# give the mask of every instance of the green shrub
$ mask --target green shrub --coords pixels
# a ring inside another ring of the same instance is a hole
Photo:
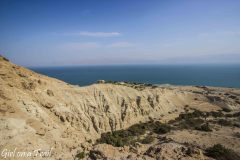
[[[112,133],[111,132],[105,133],[102,134],[100,139],[97,141],[100,143],[105,143],[110,144],[116,147],[124,147],[122,146],[126,145],[130,143],[130,137],[132,137],[126,134],[128,133],[120,131],[116,131]]]
[[[194,128],[201,131],[210,132],[213,130],[209,127],[211,126],[207,123],[204,124],[199,127],[196,127]]]
[[[165,134],[169,132],[170,132],[171,128],[169,125],[165,124],[159,124],[159,126],[158,124],[154,130],[155,133],[158,134]]]
[[[208,131],[206,132],[212,131],[208,123],[203,123],[205,122],[204,119],[209,116],[211,115],[218,116],[222,114],[223,113],[217,112],[208,112],[204,113],[204,112],[198,110],[194,110],[194,112],[190,113],[183,113],[179,115],[179,117],[172,121],[169,122],[174,125],[176,128],[177,129],[194,129],[204,131]]]
[[[225,112],[231,112],[231,110],[232,109],[226,108],[221,109]]]
[[[240,117],[240,112],[235,112],[237,113],[233,113],[232,116],[235,117]]]
[[[149,122],[136,124],[132,126],[125,130],[121,130],[105,133],[102,134],[100,139],[97,140],[98,143],[105,143],[110,144],[117,147],[121,147],[127,145],[132,145],[136,143],[137,142],[143,143],[147,143],[149,141],[153,140],[151,136],[150,139],[141,140],[139,137],[143,135],[148,131],[151,133],[153,132],[157,134],[164,134],[170,131],[171,129],[171,127],[169,125],[158,122],[151,121]]]
[[[240,128],[240,123],[235,122],[234,124],[233,122],[233,126],[236,127]]]
[[[113,84],[113,81],[109,80],[104,83],[108,83]]]
[[[205,117],[205,116],[204,112],[197,110],[195,110],[191,113],[181,113],[177,119],[180,120],[185,119],[189,119],[196,118]]]
[[[146,84],[144,85],[150,87],[154,85],[150,84],[146,83],[148,84]]]
[[[231,95],[228,97],[232,99],[237,99],[237,96]]]
[[[188,146],[186,152],[186,154],[189,156],[193,156],[191,155],[196,154],[196,150],[195,150],[194,146]]]
[[[100,151],[91,150],[89,153],[89,158],[93,160],[101,159],[105,159],[104,158],[101,153]],[[105,156],[105,158],[106,158],[106,157]]]
[[[220,98],[222,97],[215,96],[207,96],[208,100],[213,103],[214,102],[221,102],[224,101]]]
[[[86,158],[85,157],[85,153],[83,152],[81,152],[76,155],[75,156],[75,160],[80,159]]]
[[[219,119],[218,122],[219,125],[224,126],[232,126],[232,122],[228,120],[224,119]]]
[[[105,143],[110,144],[116,147],[123,147],[125,145],[130,145],[135,143],[136,141],[135,139],[139,136],[145,134],[145,132],[147,128],[145,125],[145,123],[139,123],[141,124],[136,124],[130,127],[126,130],[121,130],[110,132],[104,133],[102,134],[100,139],[96,142],[101,143]]]
[[[154,141],[154,137],[152,136],[148,136],[144,138],[145,139],[140,140],[140,143],[145,144],[149,144],[153,142]]]
[[[240,138],[240,132],[236,132],[232,135],[235,137]]]
[[[232,150],[230,149],[225,148],[225,147],[220,144],[217,144],[212,147],[207,148],[206,151],[206,155],[210,157],[215,158],[217,160],[239,160],[240,158],[240,156]]]
[[[227,117],[240,117],[240,112],[235,112],[237,113],[229,114],[224,115]]]
[[[157,85],[153,85],[152,88],[153,89],[158,88],[158,86]]]
[[[139,123],[141,124],[136,124],[131,126],[128,130],[132,136],[138,136],[144,134],[147,128],[148,123]]]
[[[205,121],[199,118],[191,118],[189,119],[185,119],[180,122],[178,127],[181,129],[195,129],[197,127],[201,126],[204,122]]]
[[[221,111],[215,112],[216,111],[212,111],[208,113],[210,115],[214,117],[215,118],[219,117],[223,117],[224,115]]]

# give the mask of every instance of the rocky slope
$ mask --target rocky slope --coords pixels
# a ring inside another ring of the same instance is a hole
[[[80,151],[87,151],[94,150],[99,152],[109,159],[145,159],[156,159],[156,156],[148,156],[155,153],[149,150],[149,154],[142,155],[149,149],[150,145],[141,145],[137,151],[133,151],[128,147],[114,147],[110,145],[104,144],[93,145],[96,139],[100,138],[102,133],[123,129],[126,129],[132,125],[137,123],[158,120],[164,123],[174,119],[188,107],[205,112],[215,111],[225,109],[235,112],[239,111],[240,105],[240,89],[225,88],[178,86],[144,86],[138,87],[137,85],[121,83],[117,84],[95,84],[85,87],[74,86],[59,80],[35,73],[25,68],[15,65],[0,56],[0,149],[1,153],[5,149],[23,151],[32,151],[38,149],[47,150],[52,148],[51,155],[48,159],[72,159]],[[184,157],[183,148],[185,147],[184,142],[189,142],[193,143],[199,141],[200,146],[205,147],[213,144],[207,140],[203,143],[201,139],[208,139],[214,143],[221,141],[227,146],[233,148],[236,152],[240,152],[240,140],[229,135],[229,128],[225,128],[217,133],[210,133],[194,132],[187,130],[175,131],[168,134],[166,137],[175,140],[168,143],[161,144],[157,143],[152,144],[153,150],[162,149],[157,153],[169,159],[175,159],[178,157]],[[195,155],[195,159],[206,158],[201,152]],[[29,156],[28,159],[42,159],[38,156]],[[192,156],[185,159],[194,159],[194,156]],[[239,132],[238,128],[231,132]],[[226,138],[221,137],[221,133]]]

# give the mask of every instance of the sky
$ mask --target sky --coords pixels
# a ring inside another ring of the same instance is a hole
[[[0,54],[6,57],[16,64],[26,66],[67,66],[90,65],[116,65],[141,64],[240,64],[240,0],[75,0],[56,1],[52,0],[0,0]]]

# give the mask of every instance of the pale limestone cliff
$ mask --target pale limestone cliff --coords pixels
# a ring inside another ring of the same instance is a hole
[[[212,88],[208,89],[199,87],[149,87],[147,86],[139,90],[130,85],[124,84],[95,84],[85,87],[80,87],[71,85],[59,80],[38,74],[22,67],[13,64],[5,60],[1,56],[0,64],[0,149],[6,148],[11,149],[16,148],[19,150],[33,150],[39,148],[47,149],[54,148],[50,159],[71,159],[77,151],[87,146],[90,139],[94,141],[95,139],[99,138],[102,133],[126,128],[137,123],[157,119],[163,122],[173,119],[178,116],[180,112],[183,112],[186,105],[204,111],[218,110],[224,107],[230,108],[233,110],[239,110],[239,105],[234,100],[222,98],[220,102],[215,102],[214,97],[211,97],[211,89],[213,92],[217,88]],[[226,92],[230,93],[239,94],[239,90],[233,89],[219,88],[216,92],[222,94]]]

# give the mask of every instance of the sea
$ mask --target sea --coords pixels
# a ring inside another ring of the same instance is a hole
[[[208,86],[225,87],[229,87],[240,88],[240,65],[118,65],[120,66],[115,65],[113,66],[89,66],[67,67],[29,67],[34,71],[45,75],[59,79],[74,85],[85,86],[95,83],[99,80],[103,80],[135,82],[142,83],[160,84],[179,85],[193,85]]]

